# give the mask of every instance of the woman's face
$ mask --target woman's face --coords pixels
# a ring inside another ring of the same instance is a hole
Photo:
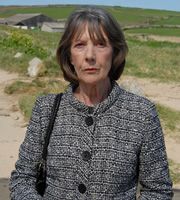
[[[104,33],[105,40],[106,40],[105,44],[97,41],[93,42],[90,37],[87,26],[86,26],[84,31],[79,38],[75,38],[72,42],[70,51],[71,55],[71,63],[74,67],[79,81],[79,84],[83,83],[90,84],[96,84],[100,82],[102,82],[107,79],[109,79],[108,74],[111,68],[113,50],[111,45],[108,39]]]

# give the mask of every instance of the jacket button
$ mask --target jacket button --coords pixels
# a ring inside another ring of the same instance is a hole
[[[86,187],[82,182],[80,185],[79,183],[78,189],[80,193],[84,194],[86,191]]]
[[[87,161],[91,159],[91,153],[88,151],[84,151],[82,154],[82,159],[85,161]]]
[[[93,123],[93,118],[90,116],[89,116],[85,118],[85,122],[87,126],[91,126]]]

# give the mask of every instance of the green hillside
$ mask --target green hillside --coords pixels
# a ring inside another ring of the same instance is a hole
[[[180,23],[180,12],[166,11],[161,10],[141,9],[135,8],[113,7],[105,7],[105,9],[109,10],[117,19],[122,25],[143,24],[159,24],[164,25],[162,24],[176,25]],[[17,13],[42,13],[47,15],[55,19],[67,18],[67,16],[78,6],[62,6],[58,5],[54,6],[52,5],[50,6],[18,6],[14,6],[0,7],[0,17],[7,17],[13,15]]]
[[[129,47],[129,54],[127,60],[127,66],[124,72],[128,75],[133,75],[141,77],[148,77],[160,79],[166,81],[180,81],[180,62],[179,58],[180,52],[180,44],[167,41],[163,42],[159,41],[154,41],[148,38],[149,35],[176,37],[180,37],[180,28],[174,27],[175,25],[180,27],[180,12],[131,8],[113,7],[103,7],[112,13],[123,26],[123,27],[132,26],[131,28],[126,30],[125,33]],[[26,66],[27,61],[35,56],[39,57],[45,61],[47,69],[46,74],[58,74],[59,68],[55,59],[55,52],[60,35],[59,33],[50,33],[42,32],[39,30],[29,30],[27,31],[1,25],[0,28],[0,58],[1,62],[0,67],[13,71],[17,71],[21,73],[26,73]],[[75,6],[46,6],[42,7],[38,6],[28,7],[0,7],[0,17],[6,17],[18,13],[43,13],[56,19],[65,18],[77,7]],[[24,56],[23,59],[14,59],[13,56],[17,51],[24,52]]]
[[[14,7],[9,6],[5,7],[0,7],[0,17],[6,17],[19,13],[41,13],[53,18],[56,19],[66,18],[75,8],[75,6],[42,6],[31,6],[23,7],[25,6]]]

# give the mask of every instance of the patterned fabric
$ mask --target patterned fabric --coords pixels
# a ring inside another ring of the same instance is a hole
[[[16,164],[16,169],[12,172],[10,185],[11,195],[11,199],[18,200],[39,200],[43,199],[48,200],[132,200],[136,199],[136,195],[138,179],[142,186],[139,198],[141,200],[172,200],[172,184],[169,175],[167,159],[162,131],[154,104],[145,98],[128,92],[120,88],[117,83],[114,83],[112,90],[108,97],[102,102],[94,107],[89,107],[78,101],[73,95],[73,87],[71,84],[63,95],[55,122],[48,149],[47,166],[47,186],[45,194],[43,198],[39,196],[35,190],[36,170],[36,165],[41,156],[42,146],[44,140],[44,136],[50,116],[50,112],[55,95],[51,94],[44,96],[38,98],[33,109],[32,115],[24,141],[20,147],[19,158]]]

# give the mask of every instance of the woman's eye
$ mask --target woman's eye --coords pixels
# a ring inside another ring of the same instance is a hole
[[[79,43],[75,44],[75,46],[76,48],[80,48],[84,47],[84,43]]]
[[[99,43],[98,42],[97,47],[101,48],[105,48],[103,47],[107,46],[103,43]]]

